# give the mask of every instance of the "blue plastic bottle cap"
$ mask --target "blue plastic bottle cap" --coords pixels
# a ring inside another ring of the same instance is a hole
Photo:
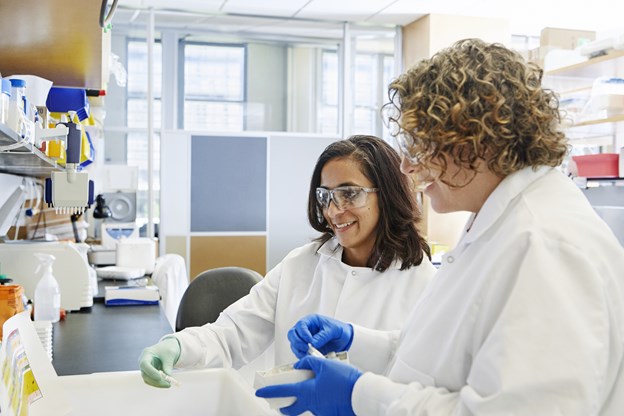
[[[10,79],[11,86],[15,88],[26,87],[26,83],[24,80],[20,79]]]

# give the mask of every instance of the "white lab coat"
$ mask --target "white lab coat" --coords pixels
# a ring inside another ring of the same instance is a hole
[[[406,322],[397,344],[396,334],[380,334],[356,326],[350,361],[357,363],[365,359],[369,369],[386,372],[386,377],[367,372],[356,382],[352,397],[353,410],[359,415],[511,415],[624,416],[624,251],[609,228],[595,213],[579,189],[557,170],[545,167],[533,172],[529,167],[504,179],[487,200],[469,231],[465,233],[455,249],[445,255],[441,268]]]
[[[158,288],[161,298],[160,306],[163,310],[172,328],[175,328],[175,323],[180,302],[189,284],[186,269],[185,259],[181,256],[176,254],[166,254],[157,258],[154,270],[151,276],[152,281]]]
[[[175,335],[181,343],[181,355],[175,367],[230,367],[239,368],[255,359],[275,341],[275,364],[279,365],[296,361],[287,338],[287,332],[300,318],[311,313],[318,313],[334,317],[341,320],[377,329],[390,330],[400,328],[409,312],[436,271],[435,267],[425,258],[421,265],[400,272],[400,263],[395,262],[383,273],[364,267],[352,267],[342,263],[342,247],[333,239],[326,243],[317,251],[318,243],[311,243],[292,251],[254,287],[249,294],[226,309],[215,323],[183,330]]]

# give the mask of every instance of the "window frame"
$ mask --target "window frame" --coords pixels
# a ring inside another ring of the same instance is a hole
[[[185,66],[186,62],[185,55],[185,46],[190,45],[231,48],[239,48],[243,49],[242,81],[242,99],[233,100],[231,99],[191,99],[188,101],[201,102],[228,103],[241,103],[243,113],[240,132],[246,131],[247,123],[247,117],[245,117],[248,89],[248,48],[247,43],[231,43],[213,42],[192,40],[190,41],[183,38],[178,39],[178,51],[179,55],[178,64],[178,94],[177,98],[178,104],[178,114],[177,127],[181,130],[185,130],[185,104],[187,100],[185,86],[186,77],[185,74]]]
[[[353,129],[353,133],[358,133],[355,128],[355,114],[356,110],[364,110],[373,116],[372,129],[367,130],[368,134],[373,134],[379,137],[387,138],[391,137],[384,124],[379,110],[385,102],[385,98],[383,86],[385,82],[384,63],[386,58],[396,59],[394,55],[382,52],[356,52],[353,61],[359,56],[365,55],[372,57],[372,65],[370,69],[374,71],[373,78],[373,102],[369,103],[365,105],[357,104],[355,98],[355,68],[352,74],[353,97],[351,101],[352,107],[352,116],[351,125]],[[322,114],[323,110],[327,108],[336,108],[336,114],[339,114],[338,110],[340,105],[339,101],[335,104],[328,104],[323,93],[326,76],[323,64],[324,54],[335,54],[337,59],[337,70],[339,73],[341,64],[338,50],[324,49],[321,52],[319,79],[319,114]],[[318,119],[318,129],[321,134],[326,133],[321,130],[322,123],[320,116]],[[340,93],[340,82],[338,77],[338,96]],[[337,118],[337,130],[340,122]]]

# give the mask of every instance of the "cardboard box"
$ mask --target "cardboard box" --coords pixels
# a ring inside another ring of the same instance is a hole
[[[584,44],[596,40],[596,31],[588,31],[568,29],[554,28],[547,27],[541,30],[540,43],[540,47],[548,47],[566,49],[573,49]]]

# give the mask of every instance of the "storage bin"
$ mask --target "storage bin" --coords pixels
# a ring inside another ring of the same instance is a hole
[[[618,177],[618,171],[619,155],[615,153],[605,153],[601,154],[583,155],[575,156],[571,156],[576,165],[579,178],[580,177],[592,178],[601,177]]]

